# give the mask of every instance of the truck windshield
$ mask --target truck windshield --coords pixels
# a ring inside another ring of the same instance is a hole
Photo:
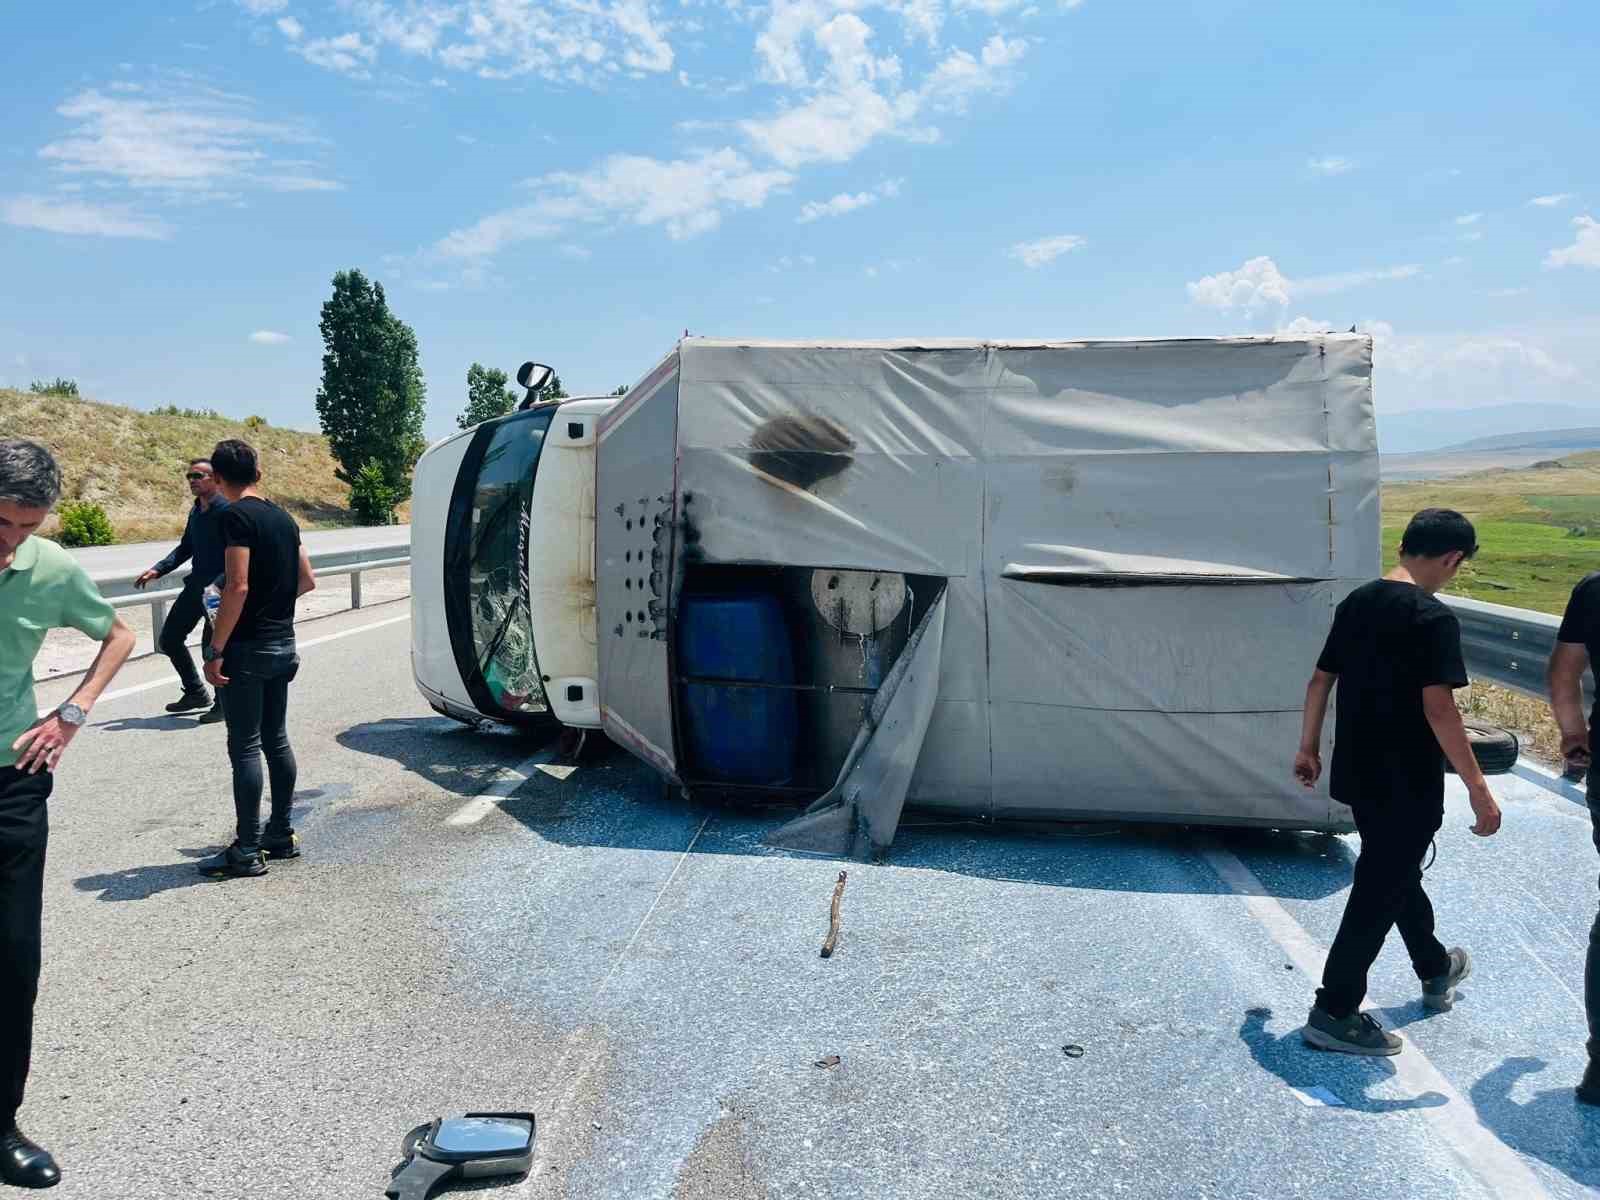
[[[553,408],[517,413],[480,428],[463,462],[452,501],[446,548],[447,607],[458,666],[480,709],[511,717],[548,711],[532,636],[527,577],[527,553],[529,510],[536,469]]]

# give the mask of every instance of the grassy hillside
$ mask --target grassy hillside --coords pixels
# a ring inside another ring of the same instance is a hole
[[[263,492],[291,512],[305,528],[327,528],[355,523],[346,506],[348,488],[334,477],[335,466],[322,436],[268,426],[250,430],[243,422],[219,418],[161,415],[59,395],[37,395],[0,388],[0,436],[23,436],[48,445],[62,466],[67,498],[93,501],[105,508],[120,542],[163,540],[181,535],[189,502],[181,472],[188,458],[207,453],[217,441],[234,436],[250,442],[262,454]]]
[[[1474,521],[1479,533],[1480,555],[1463,570],[1453,591],[1476,599],[1559,614],[1574,583],[1584,575],[1600,569],[1600,452],[1586,452],[1559,459],[1559,465],[1510,470],[1493,470],[1442,481],[1385,485],[1383,489],[1384,545],[1391,561],[1407,519],[1417,509],[1434,506],[1458,509]]]

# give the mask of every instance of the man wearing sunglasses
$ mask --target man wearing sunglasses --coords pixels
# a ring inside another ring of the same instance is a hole
[[[194,500],[182,539],[172,552],[133,581],[139,589],[175,570],[186,561],[193,560],[191,570],[163,625],[159,649],[168,656],[182,683],[183,692],[178,700],[165,706],[167,711],[174,714],[206,709],[199,721],[205,725],[223,720],[221,688],[212,701],[186,643],[190,634],[206,615],[203,594],[207,585],[220,579],[224,570],[224,549],[221,528],[222,513],[229,507],[217,484],[209,460],[202,458],[191,460],[184,474]]]

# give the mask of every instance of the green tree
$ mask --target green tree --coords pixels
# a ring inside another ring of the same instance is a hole
[[[508,375],[497,368],[487,368],[475,361],[467,371],[468,400],[466,410],[457,418],[460,428],[465,429],[512,411],[519,399],[516,393],[507,389]]]
[[[550,379],[538,390],[534,394],[534,403],[542,403],[567,398],[569,394],[565,389],[558,374],[552,373]]]
[[[611,396],[620,397],[626,395],[629,390],[629,385],[625,384],[621,384],[610,393]]]
[[[426,444],[422,434],[425,387],[418,364],[417,341],[413,330],[390,312],[381,283],[371,282],[357,269],[335,273],[331,298],[322,305],[320,327],[324,347],[322,384],[315,399],[321,425],[339,469],[336,476],[353,487],[364,468],[374,466],[398,505],[411,496],[411,471]]]
[[[352,510],[360,523],[364,525],[387,525],[393,523],[395,506],[397,502],[396,493],[386,479],[382,468],[377,462],[369,462],[358,471],[351,486],[350,501]]]
[[[70,501],[61,505],[58,511],[60,526],[56,539],[62,545],[68,547],[88,547],[114,544],[115,538],[113,528],[103,508],[95,503],[83,501]]]
[[[35,380],[31,382],[29,390],[32,394],[51,395],[58,395],[76,397],[80,394],[76,381],[69,378],[57,377],[52,380]]]

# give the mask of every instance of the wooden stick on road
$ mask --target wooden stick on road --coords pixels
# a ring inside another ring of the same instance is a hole
[[[834,952],[840,932],[842,899],[847,877],[847,871],[841,871],[832,897],[829,931],[820,952],[822,958],[829,958]]]

